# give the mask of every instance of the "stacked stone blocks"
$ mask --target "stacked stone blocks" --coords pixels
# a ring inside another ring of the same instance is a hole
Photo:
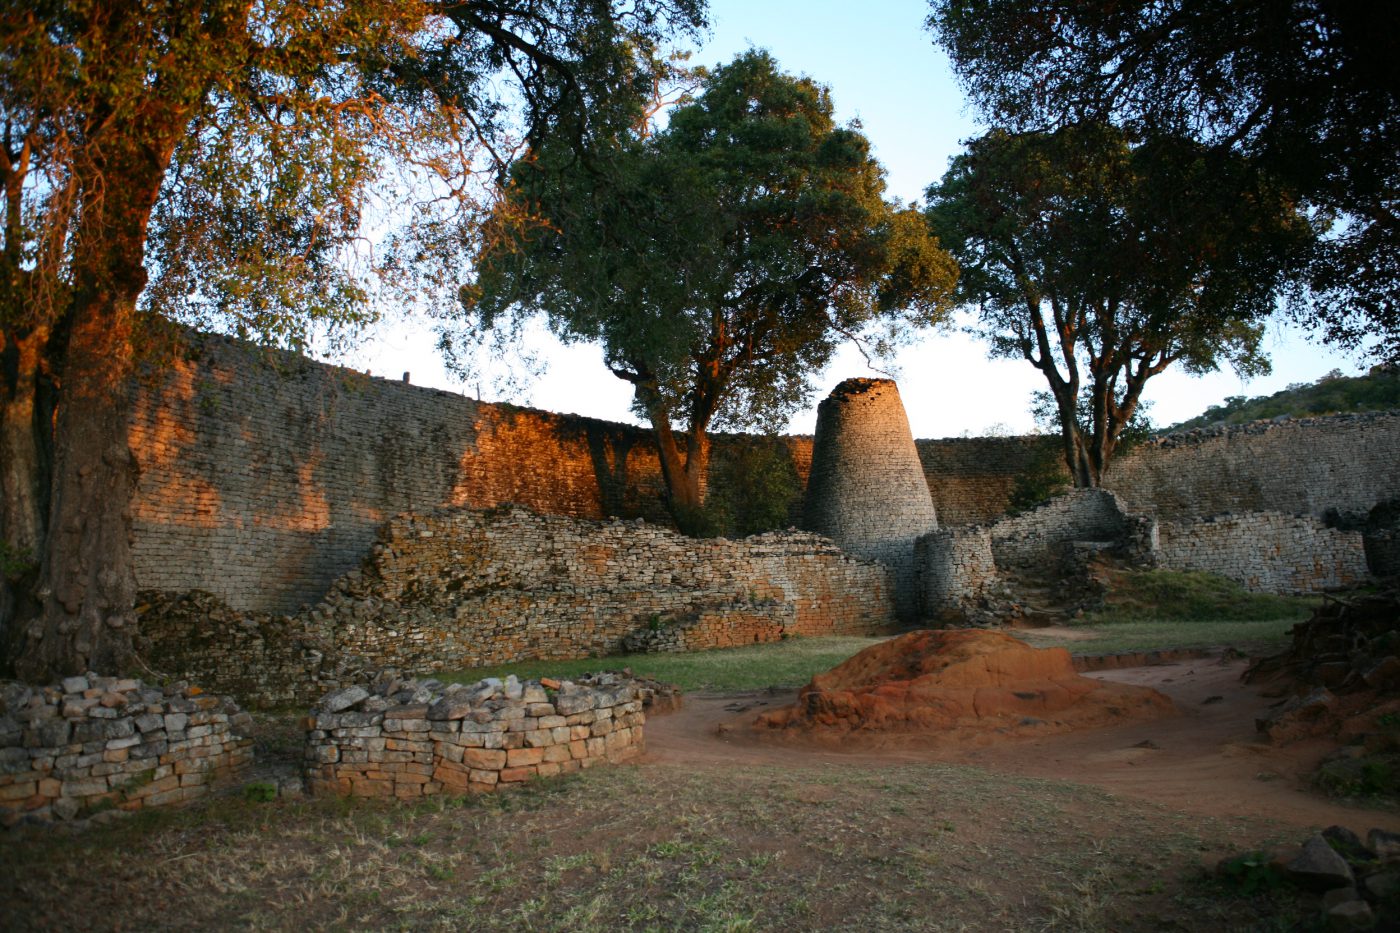
[[[312,793],[410,798],[432,795],[488,792],[535,778],[574,772],[604,762],[625,761],[644,750],[644,716],[639,689],[628,676],[604,673],[568,682],[487,679],[468,685],[383,679],[371,687],[355,685],[328,694],[309,718],[306,745],[307,788]]]
[[[60,684],[41,688],[8,683],[0,693],[0,824],[10,825],[23,818],[70,819],[106,809],[135,810],[183,803],[208,793],[215,784],[232,778],[253,761],[252,741],[246,735],[252,720],[228,698],[208,695],[181,683],[163,689],[147,686],[138,680],[88,675],[65,678]]]
[[[872,634],[886,629],[895,616],[886,568],[845,555],[829,540],[807,533],[772,533],[739,541],[691,539],[647,522],[588,522],[511,507],[492,510],[458,509],[392,519],[362,569],[342,578],[318,606],[288,618],[236,613],[206,597],[151,597],[140,624],[152,662],[263,705],[313,701],[327,690],[347,684],[359,674],[391,668],[418,673],[544,659],[614,654],[628,647],[628,636],[694,619],[683,634],[687,651],[784,635]]]
[[[817,428],[804,507],[804,527],[829,537],[853,555],[881,562],[891,569],[897,612],[901,618],[912,619],[918,612],[917,571],[914,559],[914,541],[938,526],[932,500],[897,387],[889,379],[848,379],[838,385],[819,407]]]

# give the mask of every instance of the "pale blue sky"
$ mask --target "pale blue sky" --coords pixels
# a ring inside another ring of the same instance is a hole
[[[840,121],[858,120],[887,171],[888,193],[908,201],[919,199],[925,187],[940,177],[963,140],[979,132],[943,56],[923,29],[924,0],[748,0],[711,0],[712,35],[691,61],[702,64],[719,64],[750,47],[767,48],[785,70],[808,75],[829,87]],[[1007,430],[1017,434],[1033,429],[1027,409],[1030,392],[1044,386],[1039,374],[1023,361],[989,361],[981,344],[958,333],[935,333],[903,351],[896,362],[900,391],[916,437],[944,437]],[[1311,381],[1337,367],[1349,375],[1360,369],[1356,362],[1308,341],[1297,330],[1279,325],[1269,335],[1275,374],[1245,383],[1229,372],[1196,377],[1168,371],[1149,383],[1150,417],[1159,425],[1187,419],[1231,395],[1263,395],[1295,382]],[[536,335],[548,361],[548,373],[524,396],[504,400],[560,412],[573,412],[616,421],[631,421],[629,387],[607,372],[595,347],[560,347],[543,332]],[[349,365],[394,377],[408,369],[415,383],[464,391],[445,376],[424,328],[393,324],[381,328],[379,335],[346,360]],[[791,419],[792,433],[810,433],[815,427],[815,404],[843,378],[870,374],[858,353],[843,351],[822,376],[811,406]]]

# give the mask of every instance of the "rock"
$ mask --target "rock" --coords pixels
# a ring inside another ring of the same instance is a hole
[[[1362,675],[1363,681],[1372,688],[1382,688],[1400,676],[1400,658],[1390,655],[1380,659],[1365,669]]]
[[[322,710],[333,713],[347,710],[368,697],[370,693],[362,687],[355,684],[332,692],[323,697],[319,705]]]
[[[1362,899],[1360,894],[1354,886],[1334,888],[1326,891],[1322,899],[1324,909],[1329,909],[1339,904]]]
[[[70,820],[76,817],[80,808],[76,800],[68,797],[60,797],[53,802],[52,809],[53,814],[57,819],[64,820]]]
[[[89,689],[90,685],[88,679],[82,676],[65,677],[61,681],[61,686],[64,692],[68,694],[80,694]]]
[[[1326,911],[1329,928],[1334,930],[1371,929],[1375,922],[1375,916],[1369,904],[1363,900],[1351,900],[1335,905]]]
[[[463,719],[471,713],[472,709],[471,697],[459,691],[445,695],[430,706],[427,711],[427,719],[437,721],[453,721]]]
[[[1393,862],[1400,861],[1400,834],[1394,833],[1373,827],[1367,834],[1367,846],[1381,862]]]
[[[1297,856],[1284,867],[1290,877],[1302,885],[1318,890],[1328,890],[1332,888],[1351,886],[1355,880],[1350,867],[1342,856],[1334,850],[1320,833],[1308,839]]]
[[[1400,873],[1392,871],[1382,871],[1367,875],[1363,881],[1362,886],[1366,893],[1375,899],[1382,900],[1390,898],[1400,891]]]
[[[1333,825],[1324,830],[1321,835],[1330,845],[1339,854],[1350,863],[1375,861],[1376,856],[1352,830],[1339,825]]]

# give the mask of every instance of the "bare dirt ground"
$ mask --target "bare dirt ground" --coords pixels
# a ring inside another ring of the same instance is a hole
[[[774,738],[750,727],[756,714],[794,702],[795,692],[687,696],[683,711],[647,722],[648,761],[694,764],[809,765],[817,762],[863,766],[881,763],[941,762],[973,765],[996,772],[1073,781],[1200,816],[1225,818],[1254,817],[1302,827],[1341,824],[1363,835],[1372,826],[1400,832],[1400,815],[1346,807],[1317,795],[1307,787],[1306,775],[1334,745],[1322,740],[1277,747],[1260,738],[1254,723],[1275,702],[1239,680],[1247,662],[1203,659],[1101,672],[1088,676],[1155,688],[1174,700],[1177,716],[1094,730],[1032,738],[953,742],[930,736],[886,735],[842,739],[838,744]]]

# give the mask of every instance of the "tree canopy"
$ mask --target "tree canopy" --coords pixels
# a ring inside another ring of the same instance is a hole
[[[809,79],[789,76],[764,52],[750,52],[704,76],[699,93],[673,110],[659,131],[643,119],[640,105],[596,170],[558,147],[540,147],[513,172],[498,231],[476,262],[477,281],[463,293],[472,321],[495,327],[509,314],[542,312],[564,341],[600,341],[610,370],[633,386],[637,409],[655,429],[673,512],[684,526],[701,506],[711,427],[774,426],[810,397],[812,382],[839,343],[879,320],[891,325],[932,323],[942,315],[957,271],[915,210],[885,201],[883,173],[858,129],[835,125],[828,91]]]
[[[1139,141],[1112,125],[1089,123],[1043,133],[994,132],[974,141],[927,194],[929,224],[962,265],[957,298],[979,310],[980,329],[997,355],[1025,358],[1045,375],[1063,437],[1065,461],[1077,486],[1097,486],[1139,408],[1146,381],[1176,363],[1192,371],[1208,371],[1227,361],[1244,374],[1268,371],[1258,347],[1263,327],[1311,240],[1312,229],[1285,192],[1245,160],[1178,137],[1155,136]]]
[[[375,289],[432,294],[483,206],[476,174],[497,171],[523,146],[561,137],[581,148],[614,95],[631,96],[650,58],[637,54],[673,30],[703,23],[703,0],[453,0],[240,3],[227,0],[40,0],[8,7],[0,25],[0,179],[5,193],[0,230],[0,566],[0,630],[24,676],[120,667],[130,661],[133,593],[128,509],[136,470],[126,439],[126,389],[155,323],[172,317],[295,345],[313,320],[350,326],[372,314]],[[369,206],[405,221],[370,249]]]
[[[1135,0],[1123,3],[1065,3],[1052,0],[932,0],[929,26],[950,55],[969,95],[992,124],[1018,130],[1047,129],[1088,119],[1111,120],[1139,130],[1187,135],[1211,146],[1252,156],[1301,193],[1320,215],[1336,220],[1331,235],[1315,244],[1309,274],[1316,316],[1327,338],[1352,348],[1374,336],[1379,355],[1400,358],[1400,61],[1394,37],[1400,33],[1400,7],[1394,4],[1327,0]]]

